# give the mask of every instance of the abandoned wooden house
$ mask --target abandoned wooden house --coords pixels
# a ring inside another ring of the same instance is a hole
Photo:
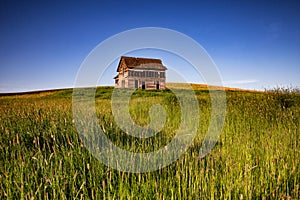
[[[163,65],[161,59],[143,58],[139,58],[122,56],[119,62],[117,70],[118,74],[114,77],[115,81],[115,88],[139,88],[149,90],[164,90],[166,86],[166,72],[167,68]]]

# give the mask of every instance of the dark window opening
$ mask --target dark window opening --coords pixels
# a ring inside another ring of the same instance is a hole
[[[164,72],[160,72],[160,78],[164,78]]]

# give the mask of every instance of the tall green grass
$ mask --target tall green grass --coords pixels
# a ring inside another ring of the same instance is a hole
[[[198,155],[201,144],[208,127],[210,118],[210,98],[207,90],[194,88],[199,102],[200,118],[198,133],[190,148],[177,161],[162,169],[152,172],[140,174],[133,174],[118,171],[104,165],[95,159],[85,148],[77,134],[72,114],[72,92],[68,91],[48,92],[44,94],[30,94],[14,96],[0,96],[0,199],[281,199],[300,199],[300,130],[299,126],[300,116],[300,97],[298,91],[286,91],[281,89],[272,91],[264,92],[227,91],[227,109],[226,118],[222,133],[217,144],[210,154],[202,159],[198,159]],[[164,106],[168,115],[164,129],[153,138],[139,139],[124,134],[115,123],[110,107],[110,98],[114,88],[106,87],[97,89],[96,96],[96,108],[99,122],[105,133],[115,144],[124,149],[136,152],[150,152],[167,144],[171,140],[179,126],[180,120],[180,108],[176,99],[170,90],[162,91],[136,91],[130,102],[130,113],[135,122],[141,125],[146,125],[149,121],[148,111],[151,106],[158,103]]]

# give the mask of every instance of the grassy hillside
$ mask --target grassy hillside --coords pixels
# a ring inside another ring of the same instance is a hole
[[[210,154],[202,159],[198,159],[199,150],[210,120],[210,96],[205,86],[193,85],[199,103],[200,115],[200,122],[196,138],[189,149],[178,160],[167,167],[153,172],[138,174],[121,172],[107,167],[95,159],[85,148],[77,134],[72,114],[72,89],[15,95],[0,96],[0,199],[142,199],[289,199],[300,199],[300,98],[299,93],[293,91],[277,90],[266,92],[256,92],[233,90],[227,89],[227,107],[225,123],[220,137],[217,144]],[[112,115],[110,105],[110,100],[113,87],[98,87],[96,94],[96,109],[99,122],[105,133],[115,144],[124,149],[136,152],[150,152],[166,145],[172,139],[180,122],[180,107],[174,95],[170,90],[160,91],[147,91],[139,90],[134,93],[130,102],[130,113],[136,124],[147,125],[150,120],[148,113],[150,106],[159,103],[164,107],[168,115],[164,129],[152,138],[144,139],[134,138],[123,133],[116,124]]]

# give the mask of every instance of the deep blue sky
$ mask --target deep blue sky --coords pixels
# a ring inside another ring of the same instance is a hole
[[[77,71],[85,58],[94,47],[107,38],[125,30],[142,27],[162,27],[172,29],[184,33],[195,40],[204,47],[217,65],[226,86],[256,89],[260,89],[284,85],[300,86],[300,1],[211,1],[207,2],[195,1],[74,1],[6,1],[0,0],[0,92],[9,92],[56,88],[73,87]],[[107,73],[102,84],[113,85],[114,69]],[[190,81],[202,83],[202,79],[196,80],[191,76]],[[138,52],[131,54],[139,57]],[[168,77],[168,81],[173,81],[172,77]],[[184,66],[176,70],[184,70]],[[156,52],[157,58],[160,54]]]

